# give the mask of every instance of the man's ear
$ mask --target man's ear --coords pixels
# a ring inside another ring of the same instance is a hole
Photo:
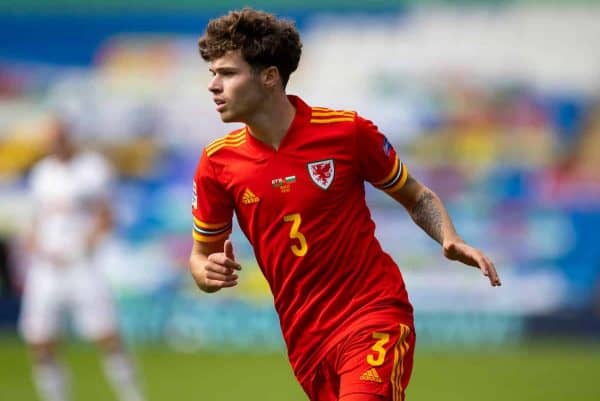
[[[281,78],[277,67],[273,66],[269,66],[264,69],[261,73],[262,81],[264,85],[268,88],[272,88],[281,82]]]

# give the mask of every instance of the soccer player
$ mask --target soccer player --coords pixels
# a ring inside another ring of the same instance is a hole
[[[199,43],[200,54],[208,63],[213,77],[208,87],[222,121],[245,123],[243,127],[209,144],[203,151],[194,177],[193,222],[194,242],[190,257],[191,273],[201,290],[212,292],[237,285],[240,266],[236,261],[229,237],[234,210],[241,228],[253,246],[258,263],[270,286],[293,371],[311,401],[402,401],[412,371],[415,336],[412,309],[400,271],[390,256],[383,251],[374,235],[375,227],[365,201],[365,181],[384,191],[406,208],[415,223],[440,244],[446,257],[480,269],[494,287],[501,283],[491,260],[480,251],[466,244],[457,233],[439,197],[410,175],[391,144],[372,122],[351,111],[342,111],[310,106],[296,96],[286,95],[285,88],[291,73],[297,68],[302,47],[299,35],[293,24],[267,13],[246,8],[210,21]]]
[[[144,399],[137,383],[133,366],[124,349],[118,333],[116,315],[108,284],[95,265],[94,252],[112,227],[112,216],[109,199],[112,170],[106,160],[98,154],[78,150],[64,120],[56,119],[49,135],[50,155],[43,159],[32,169],[30,186],[34,209],[34,219],[28,239],[31,263],[25,282],[22,310],[19,323],[21,332],[31,351],[33,362],[33,378],[43,401],[61,401],[70,400],[68,380],[65,370],[56,357],[56,347],[63,313],[70,312],[75,327],[82,336],[95,341],[103,353],[105,373],[121,401],[140,401]]]

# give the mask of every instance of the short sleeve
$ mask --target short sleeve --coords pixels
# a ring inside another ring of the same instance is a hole
[[[116,183],[116,173],[112,165],[105,157],[98,153],[89,153],[82,156],[81,164],[78,171],[86,185],[83,196],[91,202],[106,202],[110,203]]]
[[[193,220],[193,236],[196,241],[203,242],[213,242],[227,238],[231,232],[233,213],[234,208],[229,194],[215,176],[213,167],[207,155],[204,151],[194,175],[192,208]]]
[[[360,173],[366,181],[370,182],[373,186],[386,192],[391,193],[401,188],[405,183],[408,176],[408,170],[399,158],[394,148],[388,140],[378,129],[372,122],[357,115],[357,156]]]
[[[27,184],[29,191],[31,204],[36,214],[41,205],[43,201],[44,196],[43,195],[42,185],[44,181],[43,176],[43,170],[42,166],[45,162],[44,160],[33,167],[30,174],[28,179]]]

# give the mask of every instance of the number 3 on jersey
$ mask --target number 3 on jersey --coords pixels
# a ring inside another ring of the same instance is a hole
[[[284,222],[291,222],[292,224],[289,234],[289,238],[296,240],[300,243],[289,246],[294,254],[299,257],[306,255],[308,248],[307,242],[305,237],[299,230],[301,223],[301,217],[299,213],[295,213],[284,216]]]

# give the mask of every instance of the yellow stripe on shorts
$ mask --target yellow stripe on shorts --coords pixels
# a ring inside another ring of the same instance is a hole
[[[410,346],[407,340],[411,329],[407,326],[400,323],[400,336],[394,348],[394,363],[390,380],[392,387],[392,393],[393,401],[402,401],[402,395],[403,391],[402,384],[402,379],[404,372],[404,358],[408,351]]]

